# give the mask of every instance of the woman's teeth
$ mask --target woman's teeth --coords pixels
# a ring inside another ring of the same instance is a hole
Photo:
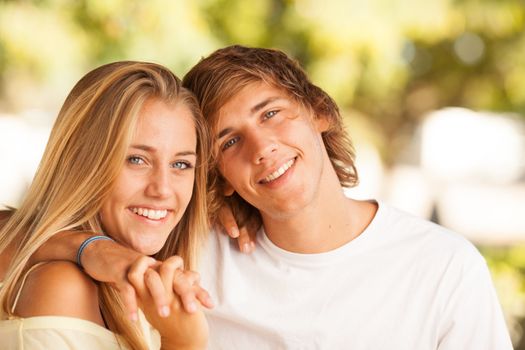
[[[283,175],[293,164],[295,160],[295,157],[284,164],[278,169],[263,179],[262,183],[267,183],[273,181]]]
[[[138,215],[154,220],[158,220],[162,219],[166,217],[168,212],[167,210],[158,210],[143,208],[137,208],[133,207],[135,208],[131,208],[132,212]]]

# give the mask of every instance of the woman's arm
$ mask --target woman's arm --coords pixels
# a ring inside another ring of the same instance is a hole
[[[148,267],[155,267],[162,264],[153,258],[145,256],[116,242],[109,240],[98,240],[89,244],[83,251],[81,261],[85,272],[95,280],[111,283],[119,292],[132,320],[137,319],[137,303],[136,290],[130,282],[129,275],[133,265],[139,260],[143,260]],[[94,233],[68,231],[57,234],[49,240],[37,251],[32,259],[32,263],[53,260],[67,260],[75,263],[78,248],[85,239],[95,235]],[[152,296],[152,303],[156,308],[159,315],[164,315],[166,310],[170,310],[168,302],[170,298],[160,283],[152,283],[147,285]],[[177,290],[179,296],[186,311],[190,313],[195,311],[194,305],[199,302],[205,305],[211,305],[209,299],[205,299],[206,294],[197,294],[192,290]]]
[[[85,272],[95,280],[112,283],[119,292],[132,319],[136,317],[137,311],[136,293],[127,276],[129,270],[133,263],[144,256],[111,240],[98,240],[91,243],[84,249],[81,261]],[[98,234],[91,232],[65,231],[55,235],[40,247],[33,255],[29,263],[33,265],[39,262],[61,260],[66,260],[75,263],[78,249],[85,240]],[[233,237],[237,237],[240,247],[244,247],[244,252],[251,252],[254,248],[253,240],[254,234],[250,234],[246,227],[239,230],[230,209],[223,209],[221,213],[220,220],[227,233]],[[156,285],[152,285],[153,300],[160,315],[167,306],[165,302],[168,298],[163,290]],[[195,301],[195,294],[179,294],[186,311],[192,312]],[[9,216],[9,212],[0,212],[5,217]],[[206,306],[208,301],[199,300]]]

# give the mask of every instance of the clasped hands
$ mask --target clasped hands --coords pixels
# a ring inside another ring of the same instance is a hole
[[[198,273],[184,269],[184,263],[180,257],[174,255],[162,262],[150,257],[146,256],[112,241],[98,241],[94,244],[89,246],[84,252],[83,263],[84,268],[89,275],[96,280],[112,284],[118,291],[132,320],[137,320],[137,312],[139,304],[147,316],[151,314],[152,307],[156,308],[157,317],[164,318],[169,317],[174,310],[178,313],[184,311],[190,315],[201,311],[201,306],[212,309],[213,303],[208,293],[199,283],[200,279]],[[221,210],[216,230],[224,233],[237,240],[240,250],[245,253],[251,253],[255,248],[254,240],[256,230],[243,227],[239,229],[233,215],[229,209]],[[149,320],[152,325],[157,328],[153,321]]]

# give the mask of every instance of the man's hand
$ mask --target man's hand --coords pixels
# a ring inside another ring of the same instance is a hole
[[[223,231],[232,238],[237,239],[240,251],[244,253],[248,254],[255,250],[255,239],[257,228],[249,228],[245,226],[239,229],[239,228],[231,209],[228,205],[224,205],[220,210],[218,218],[220,226],[219,229]]]

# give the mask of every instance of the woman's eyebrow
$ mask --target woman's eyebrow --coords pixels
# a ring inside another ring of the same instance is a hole
[[[158,149],[148,145],[138,144],[136,145],[131,145],[130,148],[138,149],[141,150],[152,153],[156,153]],[[184,151],[180,151],[175,153],[176,156],[195,156],[197,155],[195,151],[191,150],[188,150]]]

